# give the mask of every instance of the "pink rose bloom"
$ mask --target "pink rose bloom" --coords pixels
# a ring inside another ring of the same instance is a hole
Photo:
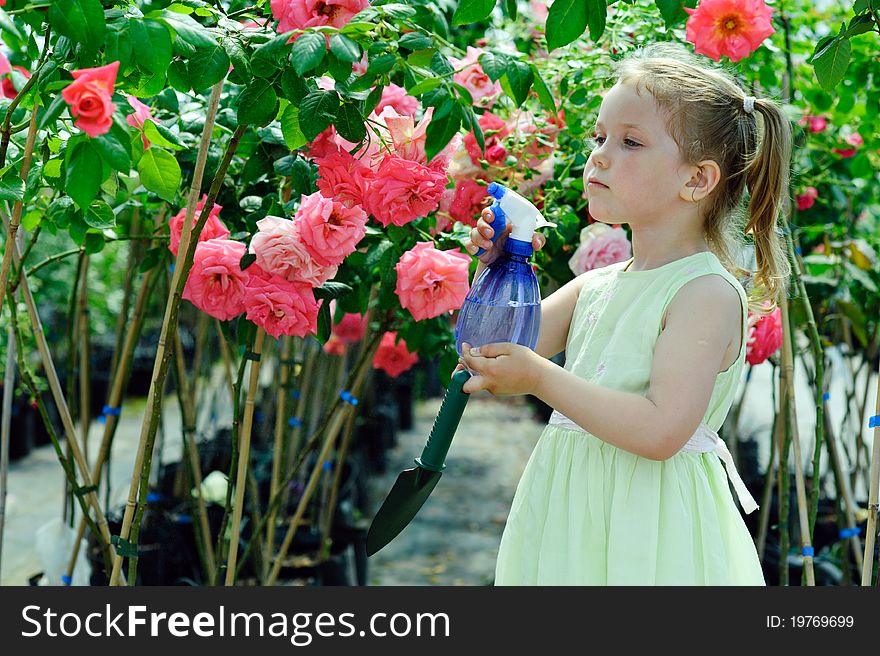
[[[771,22],[772,9],[762,0],[701,0],[696,9],[683,8],[689,15],[686,25],[686,40],[694,44],[696,53],[705,55],[719,62],[723,55],[735,62],[741,60],[759,47],[763,40],[775,32]]]
[[[231,320],[245,311],[245,291],[250,277],[249,270],[242,271],[240,261],[246,252],[245,244],[227,239],[211,239],[199,243],[196,247],[193,266],[190,271],[182,297],[209,315],[220,320]]]
[[[500,81],[493,82],[483,70],[479,62],[479,56],[486,51],[468,46],[466,56],[461,60],[450,58],[452,65],[457,69],[464,68],[453,75],[453,80],[466,88],[470,93],[476,106],[488,108],[493,106],[497,98],[502,92]]]
[[[798,122],[801,126],[809,126],[809,130],[813,133],[818,133],[824,131],[827,127],[827,120],[821,116],[804,115]]]
[[[374,110],[375,114],[380,114],[385,107],[392,107],[398,114],[403,115],[414,116],[419,107],[419,100],[413,96],[409,96],[404,88],[392,83],[387,86],[383,89],[382,96],[380,101]]]
[[[338,268],[320,265],[312,256],[300,237],[298,224],[294,221],[272,216],[267,216],[257,222],[258,232],[252,237],[248,252],[256,255],[256,264],[265,272],[283,277],[289,281],[306,283],[313,287],[319,287],[336,275]]]
[[[802,194],[797,195],[796,200],[798,210],[803,210],[808,209],[814,205],[815,201],[818,197],[818,190],[814,187],[811,186],[806,188]]]
[[[398,277],[396,290],[401,306],[409,310],[413,317],[417,321],[439,316],[446,312],[460,308],[469,289],[468,277],[470,257],[463,253],[451,250],[439,251],[431,242],[420,242],[404,254],[395,267]]]
[[[349,207],[365,205],[364,198],[368,192],[373,173],[369,167],[353,157],[347,152],[339,149],[334,152],[322,157],[315,158],[318,168],[317,187],[325,197],[335,200]]]
[[[529,0],[529,5],[535,17],[540,21],[545,22],[549,14],[549,10],[547,4],[544,0]]]
[[[353,63],[353,73],[361,76],[365,73],[368,68],[368,53],[365,52],[362,57],[361,61]]]
[[[455,221],[459,221],[470,226],[475,226],[480,213],[486,205],[487,193],[487,186],[479,183],[475,180],[464,180],[455,186],[453,199],[448,208],[449,215]]]
[[[2,84],[2,93],[6,98],[13,99],[17,96],[18,92],[14,85],[12,74],[13,68],[5,55],[0,51],[0,77],[3,77]],[[21,66],[15,66],[14,69],[19,72],[27,79],[31,77],[30,72]]]
[[[127,123],[133,127],[142,131],[146,120],[150,120],[155,121],[150,112],[150,107],[143,103],[138,99],[131,95],[126,95],[127,103],[136,111],[126,116]],[[149,147],[150,143],[146,136],[142,133],[143,146],[145,150]]]
[[[112,123],[112,115],[116,108],[111,99],[120,62],[116,61],[105,66],[71,71],[75,81],[62,90],[62,97],[69,106],[71,114],[76,120],[75,125],[92,137],[99,136],[108,132]]]
[[[327,342],[323,345],[322,350],[326,353],[332,355],[340,356],[340,357],[345,355],[347,350],[347,344],[335,336],[331,335]]]
[[[314,140],[307,145],[306,156],[313,158],[326,157],[339,151],[339,147],[335,140],[335,131],[332,125],[316,136]]]
[[[486,152],[486,159],[489,163],[494,165],[502,163],[507,156],[507,152],[501,145],[502,140],[510,133],[510,129],[506,122],[499,117],[487,112],[480,116],[478,122],[483,132]],[[464,139],[464,145],[474,165],[478,165],[483,156],[472,130]]]
[[[847,136],[844,141],[852,147],[844,149],[840,148],[833,148],[832,151],[840,156],[840,157],[845,158],[853,157],[857,151],[865,142],[859,133],[854,133]]]
[[[220,220],[218,216],[223,207],[215,203],[199,236],[199,241],[202,242],[213,239],[227,239],[231,233]],[[185,206],[177,214],[170,218],[169,223],[170,238],[169,249],[176,257],[178,252],[184,226],[186,211]],[[193,219],[193,226],[195,226],[207,200],[207,195],[203,195],[202,200],[198,202]]]
[[[277,275],[268,273],[260,268],[255,268],[248,281],[244,302],[247,318],[275,338],[284,335],[302,337],[310,333],[314,335],[317,331],[317,318],[319,307],[310,285],[306,283],[289,281]]]
[[[295,216],[300,238],[316,262],[323,266],[336,266],[342,263],[346,257],[356,249],[357,243],[365,236],[366,229],[367,213],[359,206],[347,207],[343,204],[324,197],[320,192],[302,197],[301,205]]]
[[[750,310],[748,322],[749,334],[747,344],[746,361],[753,366],[765,361],[781,347],[783,339],[783,331],[781,317],[781,310],[777,307],[773,312],[767,315],[754,314]]]
[[[271,0],[270,4],[273,16],[279,23],[277,30],[281,34],[294,30],[329,25],[340,28],[346,25],[353,16],[369,6],[369,0]],[[290,39],[295,40],[297,35]],[[330,38],[327,34],[328,43]]]
[[[402,226],[420,217],[426,216],[437,208],[448,179],[446,174],[418,163],[395,156],[387,155],[382,163],[370,188],[366,201],[366,209],[384,226],[391,224]]]
[[[606,224],[596,222],[584,228],[580,234],[580,244],[574,254],[569,261],[569,267],[575,275],[579,275],[587,271],[607,266],[614,263],[624,261],[632,256],[631,245],[623,228],[613,228]]]
[[[396,332],[386,332],[383,336],[372,363],[373,368],[385,371],[390,377],[395,378],[412,367],[418,360],[417,354],[409,351],[404,340],[395,343],[397,336]]]
[[[393,144],[393,154],[404,159],[423,164],[440,171],[447,168],[453,153],[458,146],[458,134],[453,138],[445,148],[428,163],[426,153],[426,130],[432,119],[435,107],[428,107],[417,124],[412,116],[401,116],[390,106],[383,109],[378,118],[385,123]]]
[[[346,313],[339,323],[333,325],[331,329],[332,334],[344,343],[354,343],[360,341],[364,336],[367,324],[367,319],[365,315],[354,313]]]

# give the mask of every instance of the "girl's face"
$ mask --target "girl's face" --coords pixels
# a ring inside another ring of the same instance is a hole
[[[595,146],[588,159],[584,172],[584,183],[590,213],[596,220],[610,224],[628,223],[632,226],[646,226],[659,221],[667,221],[681,212],[685,202],[678,194],[693,172],[682,160],[678,146],[667,131],[666,120],[653,96],[647,91],[638,92],[631,85],[618,83],[607,92],[601,104],[595,131]]]

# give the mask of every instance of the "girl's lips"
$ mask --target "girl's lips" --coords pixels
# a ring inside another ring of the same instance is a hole
[[[588,186],[596,187],[601,188],[608,188],[608,186],[594,179],[589,179],[588,182]]]

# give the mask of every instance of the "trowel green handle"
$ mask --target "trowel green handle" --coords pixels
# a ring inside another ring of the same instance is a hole
[[[415,460],[417,465],[426,470],[440,472],[445,468],[445,459],[455,433],[470,395],[462,391],[463,384],[472,376],[468,370],[460,370],[453,375],[427,441],[420,457]]]

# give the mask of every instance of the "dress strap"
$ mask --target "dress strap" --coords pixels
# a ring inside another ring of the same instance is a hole
[[[707,424],[701,423],[695,432],[681,450],[692,453],[715,453],[721,460],[724,465],[726,473],[746,514],[750,514],[759,507],[743,481],[736,468],[731,454],[724,441]],[[560,412],[554,410],[548,423],[562,428],[584,432],[588,432]]]

